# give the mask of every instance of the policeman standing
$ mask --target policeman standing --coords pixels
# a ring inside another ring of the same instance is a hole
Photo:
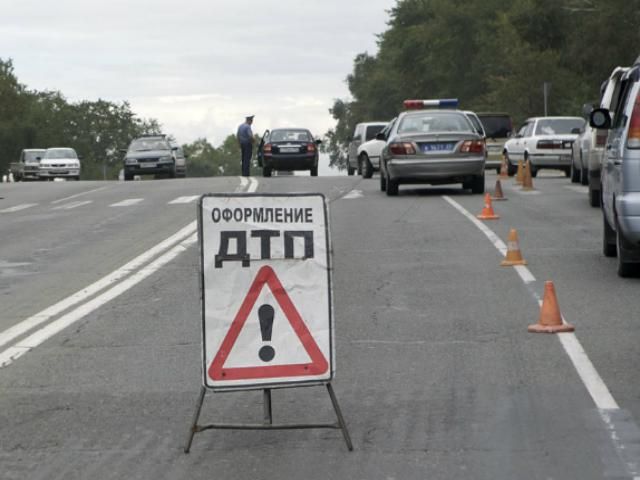
[[[252,132],[251,127],[253,121],[254,115],[250,115],[245,118],[245,122],[238,127],[237,134],[237,138],[240,146],[242,158],[242,176],[250,176],[250,166],[252,154],[252,149],[254,141],[254,137]]]

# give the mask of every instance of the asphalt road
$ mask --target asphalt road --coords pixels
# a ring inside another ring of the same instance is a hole
[[[499,265],[502,255],[487,236],[461,210],[476,214],[482,209],[482,198],[454,188],[401,188],[399,197],[389,198],[379,191],[378,179],[364,180],[354,177],[280,177],[243,182],[239,178],[195,179],[122,183],[102,182],[0,184],[0,334],[89,286],[192,223],[196,214],[195,196],[208,192],[243,191],[257,186],[257,192],[322,192],[329,198],[334,259],[337,372],[334,385],[356,449],[349,454],[338,431],[208,431],[196,435],[190,455],[182,452],[201,381],[199,260],[197,246],[185,235],[158,253],[156,259],[175,249],[175,257],[110,299],[84,308],[101,293],[89,294],[0,347],[0,355],[13,345],[29,345],[30,335],[84,307],[68,327],[52,333],[0,369],[0,479],[8,479],[338,479],[632,479],[640,476],[640,384],[637,379],[640,297],[636,294],[640,279],[618,279],[614,261],[600,255],[601,218],[598,210],[589,208],[584,188],[572,186],[564,176],[545,176],[535,180],[536,194],[523,194],[510,180],[503,184],[508,201],[493,204],[501,219],[484,223],[505,243],[510,228],[517,228],[530,277]],[[329,398],[321,387],[274,391],[274,416],[277,421],[334,421]],[[559,336],[527,334],[527,326],[538,320],[538,300],[545,280],[554,280],[563,316],[576,327],[575,339],[581,348],[572,360]],[[201,421],[262,421],[261,392],[207,394]],[[123,280],[135,277],[140,270],[123,273]],[[496,177],[490,173],[486,182],[491,188]]]

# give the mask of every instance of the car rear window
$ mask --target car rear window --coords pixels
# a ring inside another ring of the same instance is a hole
[[[536,127],[535,134],[540,135],[569,134],[576,128],[580,129],[584,126],[585,122],[583,119],[544,119],[538,120]]]
[[[512,122],[510,116],[506,115],[485,115],[479,114],[478,116],[485,130],[487,137],[494,138],[507,138],[512,130]]]
[[[311,142],[312,140],[311,136],[308,131],[300,130],[275,130],[271,132],[270,141],[273,142],[285,142],[289,141],[300,142]]]
[[[365,141],[368,141],[374,138],[378,133],[384,129],[385,125],[381,124],[382,125],[373,125],[367,126],[365,136]]]
[[[473,126],[464,114],[451,113],[432,111],[426,111],[418,114],[407,115],[401,119],[398,129],[398,133],[412,133],[455,132],[473,132]]]

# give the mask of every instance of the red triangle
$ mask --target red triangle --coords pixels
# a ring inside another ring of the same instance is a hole
[[[275,378],[321,375],[327,371],[328,363],[278,278],[272,268],[264,265],[259,271],[246,296],[208,370],[209,377],[215,381]],[[300,340],[311,360],[311,363],[302,364],[272,365],[245,367],[223,368],[225,363],[255,303],[265,284],[269,287],[288,321]]]

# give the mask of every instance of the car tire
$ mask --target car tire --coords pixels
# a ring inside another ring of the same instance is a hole
[[[507,170],[508,176],[512,177],[513,176],[517,173],[517,166],[512,165],[512,164],[509,159],[508,153],[506,152],[504,153],[507,164]]]
[[[565,177],[569,178],[571,175],[571,169],[570,167],[566,167],[564,170]]]
[[[373,168],[366,153],[363,153],[360,157],[360,170],[363,178],[368,179],[372,177],[373,175]]]
[[[594,189],[590,184],[588,193],[589,199],[589,203],[591,207],[599,207],[600,205],[600,190]]]
[[[617,253],[616,238],[616,233],[610,226],[603,211],[602,211],[603,221],[603,245],[603,255],[606,257],[615,257]]]
[[[348,176],[353,176],[356,170],[357,169],[353,168],[347,162],[347,172]]]
[[[379,174],[380,180],[380,189],[382,192],[386,191],[387,186],[386,182],[386,178],[384,172],[382,171],[380,171],[380,176]]]
[[[538,173],[539,169],[535,167],[532,165],[530,165],[530,171],[532,178],[536,178]]]
[[[386,186],[386,192],[387,196],[397,196],[399,192],[399,184],[397,180],[387,179]]]
[[[272,169],[269,167],[263,167],[263,177],[267,178],[272,176]]]
[[[580,181],[581,185],[585,186],[589,185],[589,173],[587,168],[581,168],[581,176]]]
[[[629,251],[626,248],[626,242],[619,226],[619,224],[616,233],[617,264],[617,275],[623,278],[631,276],[636,270],[636,264],[630,261]]]
[[[578,183],[580,180],[580,174],[572,160],[571,168],[570,169],[571,173],[570,175],[571,183]]]
[[[496,172],[499,176],[501,172],[501,167],[497,167],[499,168],[496,168]]]
[[[315,177],[319,176],[318,175],[318,166],[316,165],[310,169],[310,176]]]
[[[132,181],[134,176],[133,174],[127,174],[125,171],[124,176],[124,181]]]
[[[483,174],[473,178],[473,180],[469,183],[471,184],[470,188],[472,193],[475,194],[483,194],[485,191],[485,178],[484,174]]]

